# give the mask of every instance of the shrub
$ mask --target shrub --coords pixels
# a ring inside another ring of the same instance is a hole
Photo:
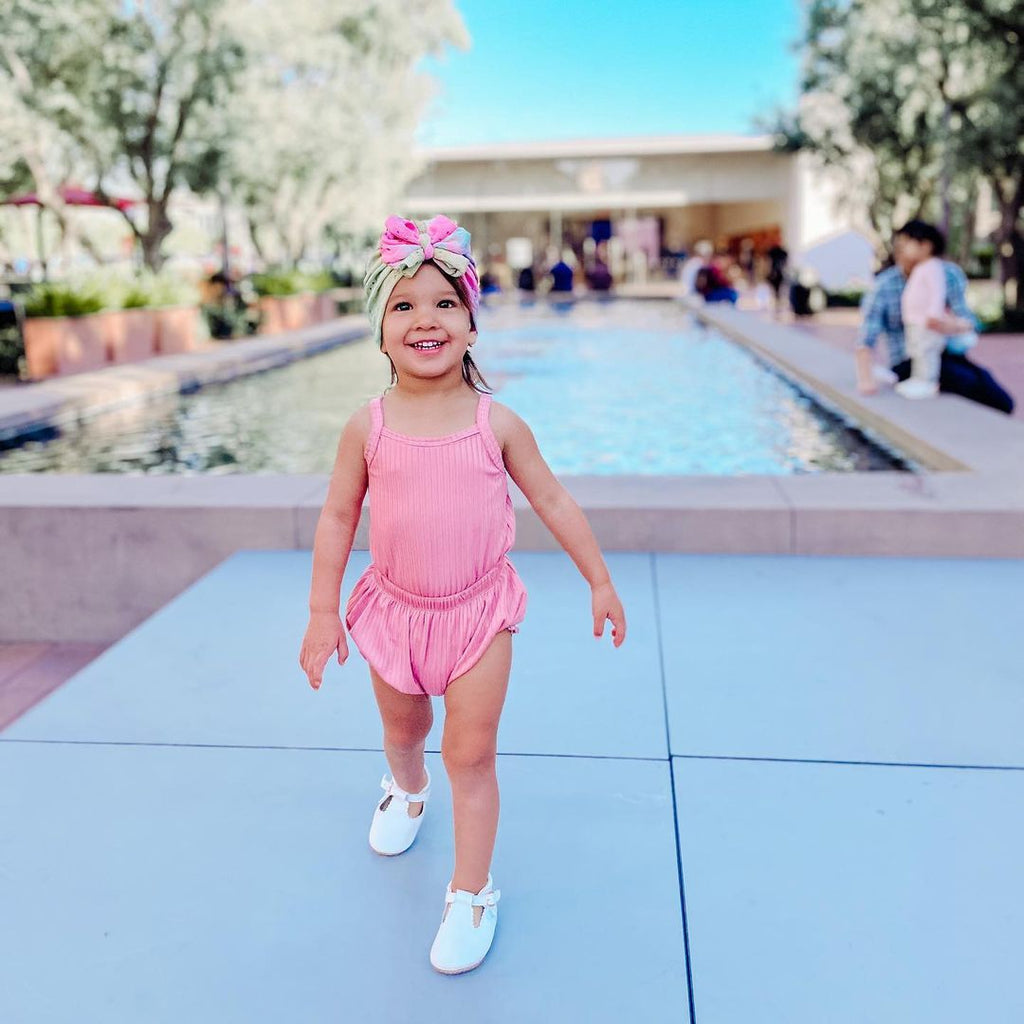
[[[197,304],[199,299],[198,291],[195,285],[181,278],[167,275],[152,278],[149,284],[149,305],[153,307],[161,307],[191,305]]]
[[[45,282],[35,286],[28,295],[25,302],[25,315],[29,317],[57,317],[64,316],[73,317],[98,312],[108,305],[103,294],[93,285],[76,285],[65,282]]]
[[[827,293],[827,306],[831,308],[846,308],[859,307],[865,293],[863,288],[849,288]]]
[[[289,270],[277,269],[254,275],[253,284],[258,295],[281,297],[307,292],[321,292],[329,290],[335,286],[334,279],[328,270],[308,272],[295,269]]]
[[[306,281],[306,290],[317,292],[322,292],[330,290],[336,285],[330,272],[326,270],[321,270],[303,275]]]
[[[253,285],[258,295],[265,296],[281,297],[296,294],[304,290],[301,274],[296,271],[272,270],[253,276]]]
[[[122,296],[120,304],[122,309],[138,309],[145,308],[155,305],[153,298],[153,287],[151,282],[140,279],[129,284]]]

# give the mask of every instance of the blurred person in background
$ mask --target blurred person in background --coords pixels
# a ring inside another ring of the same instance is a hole
[[[698,273],[709,264],[714,251],[711,242],[706,240],[699,240],[693,247],[692,252],[682,264],[679,275],[680,287],[680,297],[685,298],[697,294],[696,282]]]
[[[774,297],[774,304],[773,311],[777,316],[782,310],[782,292],[786,279],[786,266],[788,259],[788,252],[781,245],[775,244],[766,253],[769,263],[769,267],[766,278]]]
[[[591,268],[586,274],[587,284],[591,290],[599,292],[607,292],[612,288],[613,280],[612,275],[608,266],[602,259],[596,258]]]
[[[898,381],[907,381],[912,372],[912,360],[908,357],[902,307],[903,293],[912,271],[938,248],[940,258],[944,240],[935,227],[921,220],[911,220],[896,232],[893,243],[894,264],[879,274],[862,302],[862,323],[855,356],[857,387],[863,395],[877,392],[879,374],[872,358],[880,335],[885,334],[891,374]],[[940,353],[938,385],[940,391],[959,395],[1008,414],[1014,410],[1014,400],[987,370],[970,360],[966,352],[977,342],[976,322],[966,300],[967,279],[962,269],[950,260],[940,259],[944,276],[946,316],[929,320],[931,328],[945,337],[945,349]]]
[[[701,295],[706,303],[719,303],[723,302],[735,305],[738,298],[738,294],[730,279],[728,272],[728,265],[725,256],[716,256],[705,266],[699,269],[696,276],[695,285],[697,293]]]
[[[550,292],[555,293],[572,293],[574,284],[574,271],[567,261],[564,253],[551,268],[548,273],[551,281]]]

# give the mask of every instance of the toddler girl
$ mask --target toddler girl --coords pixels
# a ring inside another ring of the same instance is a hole
[[[384,750],[391,773],[382,780],[384,799],[375,807],[368,840],[377,853],[394,856],[410,848],[422,823],[432,781],[424,763],[424,744],[432,723],[431,697],[444,696],[446,712],[441,752],[452,790],[456,861],[430,958],[436,970],[454,975],[475,968],[487,954],[494,936],[499,895],[489,875],[500,805],[495,770],[497,729],[510,674],[512,639],[526,610],[526,591],[507,555],[514,542],[515,518],[506,478],[511,476],[591,586],[594,635],[600,637],[609,618],[616,648],[625,640],[625,617],[598,545],[580,508],[548,468],[527,425],[507,407],[494,402],[469,350],[477,341],[478,280],[466,230],[440,215],[425,223],[390,217],[363,279],[374,338],[390,361],[392,387],[356,412],[344,427],[314,543],[309,623],[298,659],[313,689],[319,689],[325,664],[335,652],[342,665],[349,652],[339,611],[341,582],[365,495],[369,490],[371,564],[357,582],[346,606],[345,624],[367,662],[383,724]]]
[[[917,261],[911,271],[901,297],[901,314],[906,332],[907,346],[911,361],[911,377],[896,385],[896,391],[906,398],[927,398],[937,394],[940,374],[941,356],[945,343],[945,337],[938,328],[946,316],[947,294],[945,272],[941,258],[945,241],[937,229],[931,228],[924,238],[906,237],[902,239],[903,251],[911,259]]]

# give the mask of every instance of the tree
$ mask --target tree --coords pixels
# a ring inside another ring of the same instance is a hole
[[[881,235],[888,235],[896,218],[931,213],[947,230],[956,223],[955,206],[968,237],[973,230],[972,209],[979,175],[990,177],[1003,211],[997,242],[1001,247],[1014,237],[1024,197],[1024,112],[1018,98],[1024,93],[1020,0],[811,0],[807,7],[801,101],[797,115],[779,122],[780,143],[791,148],[809,148],[866,192],[872,222]],[[1004,278],[1011,268],[1004,260]]]
[[[369,3],[364,0],[309,0],[300,7],[236,0],[234,19],[250,59],[230,107],[231,137],[225,174],[232,198],[245,209],[255,245],[268,257],[297,262],[322,240],[328,225],[343,223],[354,236],[379,225],[400,189],[417,169],[412,157],[413,134],[429,92],[429,82],[414,69],[422,56],[440,51],[446,44],[467,45],[466,31],[449,0],[424,0],[414,5]]]
[[[465,44],[465,30],[450,0],[424,0],[412,6],[393,0],[66,0],[11,0],[0,9],[0,126],[15,125],[4,141],[18,140],[0,159],[0,180],[30,177],[47,207],[62,215],[58,188],[72,174],[112,206],[114,193],[128,191],[142,200],[145,216],[124,213],[149,268],[160,269],[162,244],[172,229],[170,206],[176,191],[232,193],[249,214],[257,242],[267,233],[282,257],[297,260],[322,234],[327,223],[345,218],[356,233],[381,216],[385,205],[415,168],[409,156],[413,131],[429,90],[414,69],[419,59],[451,42]]]
[[[93,4],[53,5],[37,0],[21,0],[0,12],[0,137],[5,141],[0,150],[0,197],[33,191],[42,206],[53,214],[63,237],[72,238],[92,252],[88,239],[81,235],[63,200],[60,187],[83,171],[75,145],[58,126],[58,120],[84,116],[76,92],[50,72],[50,68],[82,69],[81,55],[99,43]],[[66,74],[73,81],[78,73]]]
[[[1014,305],[1018,314],[1024,314],[1024,289],[1022,279],[1024,268],[1024,237],[1020,229],[1021,212],[1024,207],[1024,107],[1021,102],[1024,91],[1024,5],[1018,0],[961,0],[969,19],[970,30],[985,48],[987,65],[986,88],[953,108],[963,150],[972,157],[977,167],[990,181],[1000,209],[1000,222],[995,239],[1000,256],[1001,278],[1005,287],[1014,281]]]
[[[224,0],[75,0],[55,5],[42,0],[18,0],[0,15],[3,60],[9,75],[20,83],[19,98],[39,125],[55,129],[75,150],[78,165],[87,168],[91,187],[112,205],[111,192],[129,187],[143,199],[146,213],[143,223],[123,214],[139,242],[147,266],[158,270],[162,262],[161,245],[172,227],[167,208],[175,189],[187,185],[199,190],[208,187],[220,142],[213,130],[216,110],[226,99],[243,54],[224,19]]]

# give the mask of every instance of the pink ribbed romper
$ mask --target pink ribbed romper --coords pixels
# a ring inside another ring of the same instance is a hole
[[[371,430],[365,449],[368,477],[371,564],[355,584],[346,609],[346,625],[361,654],[386,682],[403,693],[442,696],[450,682],[473,667],[501,630],[516,632],[526,610],[526,590],[507,556],[515,538],[515,519],[500,448],[489,424],[490,396],[480,395],[474,427],[438,438],[418,438],[396,433],[383,424],[382,398],[371,401]]]

